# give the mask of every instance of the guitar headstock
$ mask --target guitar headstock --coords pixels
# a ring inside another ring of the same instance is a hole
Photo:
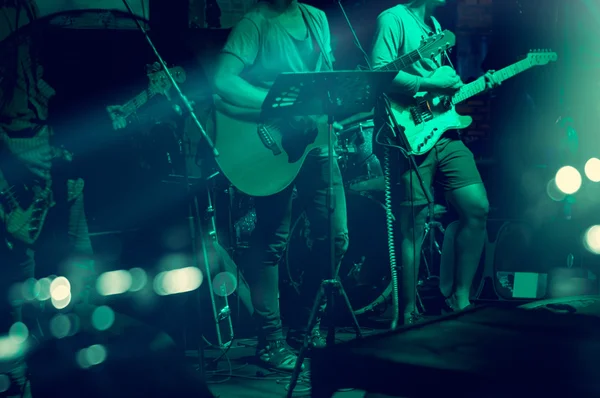
[[[551,62],[555,62],[559,56],[550,50],[546,49],[537,49],[535,50],[530,50],[526,57],[526,59],[531,66],[540,66],[545,65]]]
[[[452,47],[456,44],[456,38],[454,34],[447,30],[441,32],[427,37],[422,40],[422,43],[418,51],[422,56],[424,58],[433,58]]]
[[[170,80],[163,69],[159,71],[148,73],[149,83],[149,89],[154,92],[163,93],[167,91],[172,85]],[[185,82],[186,78],[186,74],[185,70],[181,67],[174,67],[169,69],[174,79],[177,83],[181,83]]]

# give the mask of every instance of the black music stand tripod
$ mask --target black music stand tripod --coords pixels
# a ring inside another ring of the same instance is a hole
[[[310,333],[316,325],[324,295],[327,300],[326,313],[328,320],[327,346],[335,345],[335,331],[334,300],[336,294],[342,298],[352,319],[357,338],[362,337],[359,325],[348,297],[338,277],[339,266],[335,260],[335,245],[333,215],[335,208],[335,201],[333,184],[334,160],[334,122],[339,115],[371,111],[375,105],[377,96],[383,92],[386,86],[390,85],[396,74],[395,72],[351,71],[341,72],[285,73],[278,76],[262,107],[262,117],[275,118],[302,116],[327,115],[329,128],[328,140],[328,162],[329,166],[327,198],[329,233],[328,239],[329,247],[329,278],[322,281],[311,311],[306,335],[294,369],[286,397],[292,397],[309,344]]]

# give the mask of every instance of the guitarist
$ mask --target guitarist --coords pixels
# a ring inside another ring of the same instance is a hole
[[[288,344],[295,348],[299,348],[306,332],[310,334],[312,346],[325,345],[317,329],[305,332],[311,305],[317,293],[328,266],[327,254],[328,212],[326,201],[328,182],[328,165],[327,148],[319,148],[309,154],[294,184],[274,196],[256,198],[257,229],[252,236],[262,241],[257,242],[258,253],[248,277],[259,330],[258,359],[269,368],[291,371],[298,357],[287,348],[283,337],[278,298],[278,265],[288,241],[292,216],[292,198],[295,185],[300,203],[305,204],[314,243],[312,250],[315,254],[315,262],[306,266],[301,297],[303,317],[297,317],[287,337]],[[259,2],[233,29],[220,56],[214,75],[214,90],[222,101],[259,112],[277,75],[284,72],[309,72],[331,70],[333,60],[328,22],[322,11],[294,0],[272,0]],[[336,202],[334,216],[336,261],[340,261],[348,246],[348,235],[345,197],[341,173],[336,162],[334,167],[333,182]],[[304,125],[306,131],[327,128],[324,118]],[[297,129],[302,120],[289,121]]]
[[[486,192],[472,154],[457,134],[452,132],[443,136],[432,150],[415,159],[426,188],[430,188],[434,182],[441,184],[448,202],[455,207],[460,217],[455,250],[457,267],[452,295],[445,300],[450,310],[461,310],[470,305],[469,298],[471,285],[482,254],[489,205]],[[416,322],[420,318],[416,306],[416,280],[420,263],[421,241],[428,212],[426,197],[414,172],[408,170],[409,162],[397,162],[393,169],[399,173],[399,183],[393,197],[398,198],[400,221],[402,264],[400,300],[404,323],[408,324]],[[418,48],[421,44],[422,38],[442,30],[433,13],[437,8],[445,4],[445,0],[415,0],[391,8],[380,14],[377,20],[372,51],[372,66],[376,69]],[[416,62],[398,74],[389,93],[390,99],[401,104],[411,98],[418,92],[425,91],[448,96],[454,94],[464,84],[452,66],[443,65],[448,55]],[[388,119],[380,115],[376,119],[380,127],[389,128]],[[488,88],[496,85],[491,72],[485,75]]]
[[[15,192],[19,208],[28,208],[31,203],[28,193],[48,189],[48,219],[54,213],[59,219],[60,226],[55,232],[64,231],[64,241],[82,255],[91,257],[92,251],[83,205],[83,180],[53,180],[52,165],[55,159],[66,157],[66,152],[52,147],[50,143],[52,132],[47,123],[49,99],[56,93],[42,78],[42,68],[37,62],[31,33],[14,34],[18,29],[34,20],[39,12],[34,1],[22,0],[0,4],[0,68],[0,192]],[[13,321],[21,320],[19,301],[10,302],[6,294],[13,284],[34,277],[35,255],[39,248],[37,242],[25,242],[10,234],[9,215],[16,214],[6,202],[7,195],[3,195],[0,204],[0,262],[2,266],[0,278],[0,290],[3,294],[0,300],[1,333],[5,334]],[[23,373],[12,370],[11,375],[16,381],[13,385],[23,385]],[[91,261],[82,263],[86,274],[92,269]],[[31,224],[40,216],[41,212],[32,216]],[[51,270],[70,276],[65,270]],[[54,249],[59,246],[54,241],[49,248]],[[26,230],[31,225],[29,221],[25,225]],[[16,366],[22,370],[24,366]]]

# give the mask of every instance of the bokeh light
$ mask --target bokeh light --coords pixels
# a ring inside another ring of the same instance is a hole
[[[52,299],[58,301],[62,301],[66,299],[70,295],[71,287],[70,282],[64,277],[57,277],[51,282],[50,289],[50,295]]]
[[[20,322],[15,322],[9,330],[9,337],[13,340],[15,344],[22,344],[26,341],[29,336],[29,331],[27,327],[24,323]]]
[[[590,252],[594,254],[600,255],[600,225],[594,225],[587,229],[588,230],[584,233],[583,240],[584,247]]]
[[[21,287],[21,293],[24,300],[28,301],[32,301],[38,298],[40,294],[40,286],[37,280],[33,278],[30,278],[25,281]]]
[[[96,308],[93,312],[91,321],[94,328],[100,331],[105,331],[109,329],[114,323],[115,319],[115,313],[110,307],[106,306],[101,306]]]
[[[107,351],[104,345],[96,344],[81,350],[76,354],[76,361],[80,367],[86,369],[91,367],[102,363],[106,360],[107,356]]]
[[[556,181],[553,177],[553,179],[549,181],[546,187],[546,191],[548,196],[554,201],[559,202],[565,199],[566,198],[566,194],[559,189],[556,183]]]
[[[237,287],[237,278],[232,273],[228,272],[221,272],[213,278],[213,290],[216,295],[222,297],[228,296],[232,294],[236,291]]]
[[[36,282],[36,286],[35,289],[39,292],[36,298],[40,301],[45,301],[50,299],[51,297],[50,291],[52,282],[50,278],[42,278]]]
[[[582,177],[578,170],[571,166],[565,166],[558,170],[555,177],[556,185],[562,192],[569,195],[577,192],[580,188],[582,184]]]
[[[133,268],[128,271],[131,276],[132,280],[131,285],[129,289],[132,292],[136,292],[141,290],[147,285],[148,281],[148,276],[145,270],[141,268]]]
[[[162,272],[157,275],[154,280],[154,289],[157,294],[162,296],[183,293],[195,290],[200,286],[203,280],[203,273],[196,267],[185,267],[187,268],[175,269],[176,270]]]
[[[590,181],[595,182],[600,182],[600,159],[596,158],[591,158],[586,162],[584,170],[587,177]]]
[[[49,328],[51,333],[54,338],[61,339],[66,337],[71,334],[71,330],[73,326],[70,319],[67,315],[61,314],[56,314],[50,321]]]
[[[96,289],[100,295],[107,296],[122,294],[127,292],[132,287],[132,277],[129,271],[123,270],[117,270],[103,273],[98,278],[96,282]]]

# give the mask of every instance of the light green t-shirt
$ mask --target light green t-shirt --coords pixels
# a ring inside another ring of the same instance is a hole
[[[291,36],[277,18],[267,18],[267,5],[261,2],[244,16],[241,20],[233,29],[222,52],[234,55],[244,63],[245,68],[241,76],[251,84],[257,87],[269,89],[273,84],[278,74],[289,72],[311,72],[328,70],[329,63],[324,58],[320,50],[319,41],[323,44],[325,54],[331,54],[330,35],[329,26],[324,12],[314,7],[303,4],[299,4],[303,16],[309,27],[309,34],[307,38],[299,40]],[[313,33],[310,28],[311,24],[316,28]]]
[[[441,27],[435,18],[431,18],[431,27],[421,21],[404,5],[398,5],[385,11],[378,16],[372,50],[371,58],[372,68],[378,69],[406,54],[418,49],[422,44],[423,38],[433,33],[441,33]],[[433,60],[425,59],[418,61],[407,67],[404,72],[413,76],[402,75],[398,82],[405,88],[408,95],[414,95],[418,90],[417,80],[412,76],[427,77],[443,63],[441,54]]]

